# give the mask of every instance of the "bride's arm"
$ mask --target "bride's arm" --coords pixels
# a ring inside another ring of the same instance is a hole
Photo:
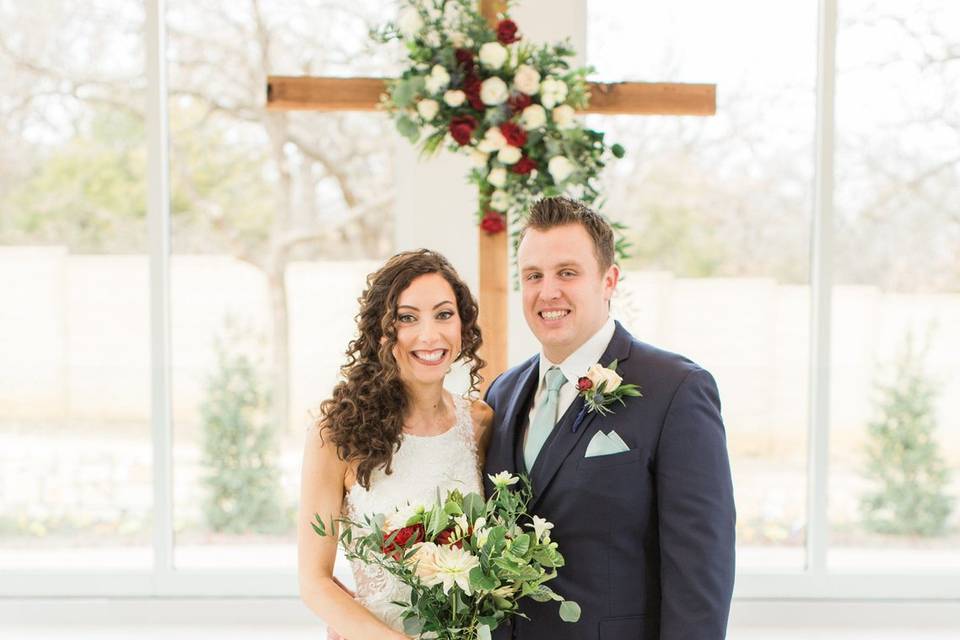
[[[492,426],[494,415],[493,409],[484,401],[478,399],[473,402],[471,406],[471,413],[474,429],[474,436],[477,443],[478,460],[481,471],[484,467],[486,452],[492,433]]]
[[[337,552],[337,538],[332,536],[322,537],[316,534],[311,525],[316,513],[326,522],[342,513],[344,481],[348,465],[337,457],[336,447],[328,437],[322,439],[318,428],[311,428],[306,437],[301,483],[301,494],[298,521],[298,569],[300,596],[304,603],[342,636],[351,640],[382,639],[406,640],[406,636],[389,628],[342,589],[332,575]]]

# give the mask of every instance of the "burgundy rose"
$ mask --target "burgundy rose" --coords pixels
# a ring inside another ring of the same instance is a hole
[[[450,545],[462,549],[463,545],[463,540],[458,540],[452,543],[451,540],[455,533],[455,527],[451,527],[440,532],[437,536],[435,542],[438,545]],[[466,537],[469,537],[470,533],[469,531]]]
[[[468,72],[472,72],[474,68],[474,59],[472,51],[467,49],[459,48],[455,50],[455,57],[459,66]]]
[[[456,116],[452,118],[449,127],[449,132],[456,142],[462,146],[469,144],[471,139],[472,134],[477,125],[476,119],[468,115],[463,116]]]
[[[500,130],[510,145],[519,148],[523,147],[527,139],[527,134],[519,125],[510,122],[506,122],[500,125]]]
[[[593,382],[587,377],[585,376],[578,379],[577,387],[578,391],[587,391],[593,387]]]
[[[506,45],[516,42],[520,39],[517,35],[517,25],[511,20],[504,19],[499,22],[496,29],[497,33],[497,39],[501,44]]]
[[[493,235],[501,232],[506,229],[506,222],[503,215],[494,211],[488,211],[481,222],[480,226],[488,234]]]
[[[516,93],[509,98],[507,103],[512,112],[517,113],[522,112],[524,109],[532,104],[532,98],[526,94],[520,93]]]
[[[484,111],[486,107],[480,98],[480,94],[482,83],[478,77],[471,72],[465,78],[463,84],[463,88],[468,100],[473,108],[479,111]]]
[[[426,539],[425,529],[423,524],[417,524],[409,526],[384,534],[384,545],[382,548],[382,552],[393,557],[398,560],[401,558],[404,550],[409,544],[411,546]],[[388,544],[387,540],[396,533],[392,542]]]
[[[521,174],[528,174],[537,168],[537,164],[534,160],[527,156],[523,156],[520,160],[515,163],[511,168],[514,173]]]

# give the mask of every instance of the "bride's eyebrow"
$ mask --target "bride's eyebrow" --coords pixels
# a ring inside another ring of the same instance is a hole
[[[411,305],[398,305],[398,309],[410,309],[415,311],[419,311],[419,308]],[[446,304],[453,304],[450,300],[445,300],[438,303],[432,309],[436,309]]]

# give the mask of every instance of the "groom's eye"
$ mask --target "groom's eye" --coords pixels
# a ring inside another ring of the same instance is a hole
[[[531,273],[526,276],[527,281],[528,280],[532,280],[539,279],[542,275],[538,273]]]
[[[571,270],[565,270],[560,273],[561,276],[566,277],[574,277],[577,273]]]

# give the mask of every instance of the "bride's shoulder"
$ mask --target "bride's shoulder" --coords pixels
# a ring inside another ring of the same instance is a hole
[[[468,400],[470,412],[475,434],[480,439],[484,433],[488,431],[493,422],[494,414],[494,410],[485,402],[481,399]]]

